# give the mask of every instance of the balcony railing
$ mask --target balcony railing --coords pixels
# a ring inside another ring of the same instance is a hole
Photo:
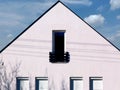
[[[57,63],[61,62],[59,63],[68,63],[70,59],[70,55],[69,52],[65,52],[64,54],[56,53],[58,54],[51,52],[49,52],[49,58],[50,62],[55,63],[59,62]]]

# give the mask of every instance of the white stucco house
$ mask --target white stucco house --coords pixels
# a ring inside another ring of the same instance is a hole
[[[7,72],[11,72],[10,65],[13,66],[18,62],[20,62],[20,65],[18,75],[14,79],[14,81],[11,86],[15,86],[17,90],[120,90],[120,53],[119,49],[118,49],[99,33],[78,16],[65,5],[59,1],[48,10],[34,22],[28,27],[25,30],[0,52],[0,57],[4,63],[6,67]],[[4,90],[8,90],[6,89],[2,88]]]

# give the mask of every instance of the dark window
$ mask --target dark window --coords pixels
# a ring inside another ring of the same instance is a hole
[[[69,62],[70,56],[69,58],[69,53],[67,52],[65,52],[65,30],[53,30],[52,35],[52,52],[50,52],[50,62]]]
[[[53,52],[57,54],[64,54],[64,35],[65,31],[53,31],[53,36],[52,34],[53,38]]]

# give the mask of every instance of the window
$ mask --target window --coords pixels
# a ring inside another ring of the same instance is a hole
[[[71,77],[70,80],[70,90],[83,90],[83,81],[82,77]]]
[[[90,80],[90,90],[103,90],[103,81],[102,77],[91,77]]]
[[[64,44],[65,44],[64,39],[64,35],[65,31],[63,30],[55,31],[55,29],[52,33],[52,44],[53,42],[52,47],[52,51],[57,54],[64,54],[64,47],[65,49]]]
[[[52,35],[52,52],[50,52],[50,62],[69,62],[70,56],[69,58],[69,53],[67,52],[65,52],[65,39],[64,41],[65,37],[65,30],[53,30]]]
[[[44,77],[36,77],[36,90],[48,90],[48,78]]]
[[[16,81],[17,81],[17,87],[16,85],[17,90],[29,90],[29,78],[27,77],[18,77]]]

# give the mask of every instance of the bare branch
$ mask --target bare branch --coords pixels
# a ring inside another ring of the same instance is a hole
[[[6,67],[3,63],[1,64],[0,65],[4,65],[2,66],[4,67],[0,68],[0,90],[15,90],[15,87],[11,87],[15,80],[18,74],[20,66],[21,63],[18,63],[14,66],[13,67],[10,63],[9,65],[10,67],[10,71],[8,72]],[[0,61],[0,63],[1,63],[1,62]]]

